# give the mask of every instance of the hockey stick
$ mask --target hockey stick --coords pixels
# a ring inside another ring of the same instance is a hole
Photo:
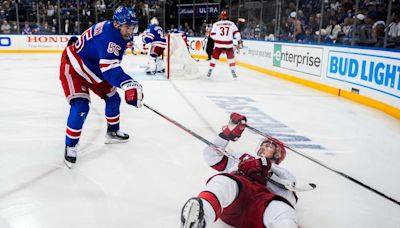
[[[229,158],[233,159],[236,163],[240,163],[240,160],[225,150],[224,150],[220,148],[216,145],[201,136],[187,128],[181,124],[161,113],[144,103],[143,102],[143,106],[165,119],[188,133],[206,144],[215,150],[222,154],[223,154]],[[310,184],[304,187],[297,187],[293,185],[289,184],[283,184],[273,180],[269,178],[267,178],[267,180],[281,188],[296,192],[307,191],[314,189],[317,186],[314,184]]]
[[[319,161],[310,156],[303,153],[304,152],[297,151],[293,149],[285,144],[283,146],[299,155],[303,156],[304,158],[308,159],[321,166],[329,170],[346,178],[352,181],[357,184],[358,184],[367,189],[395,203],[400,206],[400,202],[394,199],[375,189],[350,176],[342,172],[338,171]],[[247,128],[260,135],[267,138],[273,138],[273,137],[251,126],[247,125],[246,126]]]

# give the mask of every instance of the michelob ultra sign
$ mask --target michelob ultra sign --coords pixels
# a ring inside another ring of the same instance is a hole
[[[384,93],[397,98],[400,98],[400,58],[395,57],[365,54],[349,52],[335,51],[330,51],[328,57],[327,77],[332,79],[346,82]]]

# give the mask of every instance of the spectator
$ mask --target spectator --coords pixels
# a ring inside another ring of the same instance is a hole
[[[71,24],[69,20],[67,18],[64,23],[63,32],[63,34],[68,35],[72,35],[73,31],[72,25]]]
[[[58,24],[56,19],[54,19],[56,18],[52,19],[52,25],[51,23],[52,33],[56,33],[56,29],[58,32]]]
[[[32,34],[37,34],[41,33],[41,27],[39,23],[37,23],[33,26],[32,27]]]
[[[50,1],[48,1],[47,4],[47,17],[51,18],[53,17],[55,13],[55,9],[53,5],[52,5]]]
[[[75,20],[73,30],[73,34],[76,34],[77,35],[82,33],[79,31],[79,23],[80,22],[76,21]]]
[[[385,22],[381,21],[376,21],[372,27],[373,29],[373,36],[375,40],[375,47],[384,47],[385,27]]]
[[[22,33],[22,34],[27,35],[31,35],[32,33],[32,31],[28,21],[25,21],[24,26]]]
[[[11,29],[11,33],[15,34],[16,32],[17,34],[18,27],[16,22],[15,21],[11,21],[10,23]]]
[[[329,24],[326,28],[327,36],[325,39],[325,43],[335,43],[338,37],[339,33],[343,32],[342,31],[342,29],[340,25],[338,24],[337,23],[336,19],[332,18],[331,17]]]
[[[316,21],[316,16],[313,14],[312,13],[309,17],[307,26],[305,27],[308,28],[311,32],[313,34],[317,31],[319,30],[319,21]]]
[[[340,3],[336,0],[330,0],[330,9],[333,10],[338,11],[338,9],[340,5]]]
[[[373,46],[375,42],[374,38],[372,34],[373,33],[372,28],[373,23],[374,25],[374,21],[372,18],[368,17],[367,16],[364,20],[365,23],[360,27],[359,40],[359,45],[364,46]]]
[[[304,35],[304,28],[301,22],[297,17],[297,16],[296,12],[291,12],[289,18],[288,17],[288,22],[290,30],[290,32],[294,40],[297,41],[301,40],[303,35]]]
[[[5,34],[9,34],[11,30],[11,26],[8,24],[7,20],[3,20],[3,24],[1,26],[1,33]]]
[[[345,18],[342,27],[342,34],[343,34],[337,41],[337,43],[343,44],[347,44],[349,45],[351,44],[352,32],[353,22],[353,18]]]
[[[50,26],[49,26],[47,21],[46,20],[43,24],[41,32],[43,34],[52,34],[53,32],[53,28]]]
[[[399,17],[398,13],[393,13],[391,17],[391,22],[386,29],[387,31],[388,29],[388,36],[391,38],[395,38],[400,36],[400,15]]]
[[[314,35],[313,34],[310,28],[306,28],[308,29],[305,29],[305,34],[302,39],[301,42],[306,43],[314,43],[315,41]]]

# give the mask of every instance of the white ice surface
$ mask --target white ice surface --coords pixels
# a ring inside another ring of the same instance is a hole
[[[63,163],[65,125],[69,107],[65,100],[59,79],[59,64],[60,54],[1,54],[0,59],[0,228],[21,228],[122,227],[179,227],[180,209],[189,197],[196,196],[202,189],[208,177],[215,173],[205,163],[202,156],[203,143],[145,108],[139,109],[121,103],[121,129],[131,135],[131,141],[125,144],[107,145],[103,144],[106,125],[104,118],[104,103],[93,93],[91,107],[81,138],[77,164],[74,169],[68,170]],[[137,78],[143,85],[146,103],[211,141],[228,119],[228,111],[221,109],[209,96],[244,97],[254,100],[253,106],[303,136],[310,138],[314,144],[322,145],[326,150],[298,149],[334,168],[400,201],[400,121],[381,112],[344,99],[242,68],[238,67],[239,80],[232,80],[227,63],[218,63],[212,79],[165,81],[160,76],[150,77],[143,74],[144,57],[128,55],[122,63],[127,72]],[[318,187],[313,191],[299,194],[298,213],[301,228],[331,227],[336,228],[374,228],[379,227],[400,228],[400,206],[290,151],[283,165],[295,173],[299,183],[314,182]],[[260,137],[246,130],[240,142],[230,144],[230,150],[253,151]],[[208,63],[200,61],[199,65],[205,75]],[[225,227],[220,223],[212,227]]]

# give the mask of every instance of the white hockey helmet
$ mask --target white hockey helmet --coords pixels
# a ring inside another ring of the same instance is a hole
[[[154,17],[150,20],[150,24],[160,25],[159,24],[159,22],[157,18],[155,17]]]
[[[271,137],[267,137],[260,141],[256,151],[258,156],[263,157],[266,155],[262,154],[263,150],[261,147],[262,146],[265,144],[272,145],[273,145],[275,150],[272,157],[268,159],[270,159],[272,160],[277,164],[281,163],[285,158],[286,156],[286,151],[283,143],[277,139]]]

